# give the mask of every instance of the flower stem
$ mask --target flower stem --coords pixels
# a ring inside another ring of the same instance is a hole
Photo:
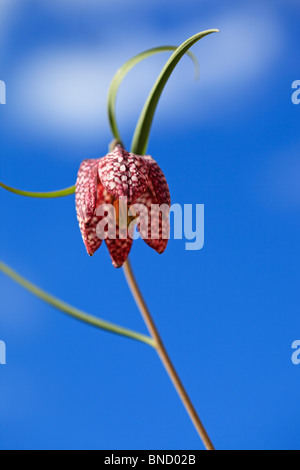
[[[213,445],[196,411],[179,377],[174,367],[162,341],[159,333],[137,283],[131,266],[128,259],[123,266],[124,271],[127,282],[138,307],[142,315],[150,334],[156,345],[156,350],[176,390],[180,397],[182,402],[207,450],[215,450]]]

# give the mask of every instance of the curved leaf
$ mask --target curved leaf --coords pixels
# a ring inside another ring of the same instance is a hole
[[[119,142],[121,139],[116,120],[116,116],[115,109],[117,93],[121,83],[130,70],[137,64],[143,60],[153,55],[161,52],[172,51],[176,50],[178,46],[162,46],[160,47],[152,48],[140,53],[133,57],[129,60],[121,67],[118,70],[112,79],[108,93],[108,99],[107,103],[108,109],[108,116],[111,129],[114,136]],[[195,78],[198,78],[199,74],[199,65],[197,59],[194,54],[188,51],[188,54],[194,63],[195,67]]]
[[[141,155],[145,154],[148,142],[151,127],[155,111],[162,92],[168,80],[177,64],[185,53],[187,53],[189,48],[202,38],[212,33],[220,31],[216,29],[206,30],[191,37],[179,46],[172,55],[165,65],[150,93],[145,104],[136,127],[132,142],[131,148],[131,152]]]
[[[74,318],[95,327],[142,342],[155,347],[155,342],[150,337],[103,320],[99,318],[86,313],[64,302],[42,290],[21,276],[4,263],[0,261],[0,270],[5,274],[30,292],[34,295],[53,307]]]
[[[11,187],[5,184],[0,182],[0,187],[1,187],[6,190],[15,194],[27,197],[38,198],[54,198],[63,197],[74,194],[75,192],[76,187],[72,186],[68,188],[56,191],[48,192],[37,192],[25,191],[14,188]]]

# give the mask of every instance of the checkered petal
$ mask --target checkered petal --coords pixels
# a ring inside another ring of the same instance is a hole
[[[137,198],[145,192],[147,187],[149,172],[149,165],[141,156],[135,155],[126,151],[119,145],[117,145],[112,152],[99,160],[99,179],[106,190],[116,198],[127,197],[129,204],[134,202]]]
[[[113,239],[106,238],[105,241],[111,257],[112,263],[114,267],[118,268],[122,266],[126,260],[130,252],[133,240],[127,233],[127,239],[119,239],[119,227],[117,226],[116,234],[118,238]]]
[[[97,187],[98,175],[97,173],[99,161],[98,159],[85,160],[81,163],[78,174],[76,185],[76,209],[79,223],[83,222],[85,224],[89,223],[93,217],[96,208],[97,196]]]
[[[107,211],[104,208],[105,215],[105,221],[107,224],[104,229],[107,234],[105,240],[108,249],[112,260],[113,266],[117,268],[121,267],[127,258],[131,248],[133,239],[129,235],[129,230],[127,224],[124,225],[124,220],[122,220],[122,229],[119,224],[120,212],[120,201],[116,199],[104,189],[102,185],[100,185],[102,189],[101,199],[101,203],[97,204],[97,207],[104,203],[104,205],[114,205],[115,213],[115,217],[111,211]],[[110,227],[115,227],[115,231],[113,233],[108,231]],[[97,221],[103,221],[104,216],[99,216]],[[111,236],[115,236],[115,238],[108,238]],[[123,216],[127,217],[126,212]]]
[[[89,224],[84,224],[84,222],[79,220],[79,224],[83,240],[86,247],[87,252],[91,257],[96,252],[101,245],[102,241],[103,240],[99,239],[96,233],[96,228],[99,221],[99,219],[97,216],[93,216]]]
[[[171,201],[169,189],[165,176],[161,169],[157,163],[152,157],[147,155],[147,156],[142,157],[147,164],[149,169],[149,179],[151,182],[159,205],[164,204],[171,205]]]
[[[96,229],[99,219],[95,214],[95,210],[97,205],[101,204],[104,198],[103,194],[104,190],[102,185],[99,183],[97,184],[98,177],[97,172],[98,164],[98,160],[85,160],[81,165],[79,171],[76,186],[76,208],[78,221],[84,244],[89,255],[92,256],[100,246],[103,241],[97,237]]]
[[[139,156],[125,151],[121,146],[117,145],[114,150],[101,159],[83,161],[79,169],[76,187],[76,210],[82,237],[88,253],[91,257],[102,243],[102,239],[97,236],[97,226],[104,216],[97,215],[96,210],[102,204],[113,204],[116,209],[119,200],[126,197],[129,205],[136,203],[146,206],[148,213],[148,221],[145,232],[140,234],[148,245],[159,253],[163,252],[167,246],[169,234],[169,209],[171,203],[169,189],[163,173],[153,158],[149,156]],[[114,266],[121,267],[128,257],[132,245],[133,237],[129,230],[128,225],[121,230],[119,226],[119,218],[117,218],[116,239],[104,238]],[[138,228],[141,228],[143,213],[139,213],[140,221]],[[158,210],[163,203],[167,206],[167,210]],[[125,240],[122,236],[125,230]]]
[[[164,252],[168,243],[170,226],[169,219],[169,211],[162,213],[158,208],[158,200],[154,192],[152,183],[150,183],[146,191],[136,202],[137,203],[142,204],[147,207],[148,217],[148,229],[146,235],[141,229],[141,225],[143,225],[143,213],[140,213],[140,223],[137,228],[140,232],[141,236],[148,245],[160,254]],[[152,221],[154,222],[152,225]]]

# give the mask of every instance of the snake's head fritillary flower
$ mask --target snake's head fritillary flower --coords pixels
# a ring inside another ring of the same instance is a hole
[[[97,226],[104,216],[99,216],[99,206],[111,204],[115,209],[119,206],[118,202],[126,198],[129,208],[127,219],[126,233],[121,236],[121,226],[119,226],[119,215],[117,215],[115,237],[106,236],[105,241],[115,267],[121,267],[128,257],[132,244],[132,231],[129,226],[134,217],[130,217],[130,208],[137,207],[142,204],[148,211],[146,226],[142,233],[143,216],[140,212],[138,227],[142,237],[148,245],[159,253],[163,253],[167,245],[169,233],[169,223],[168,214],[162,212],[158,208],[163,205],[169,209],[171,204],[169,189],[164,174],[156,162],[152,157],[135,155],[126,151],[119,144],[103,158],[86,160],[81,163],[76,184],[76,207],[79,224],[82,235],[88,254],[92,256],[102,243],[102,239],[97,236]],[[151,222],[155,217],[158,222],[154,237]]]

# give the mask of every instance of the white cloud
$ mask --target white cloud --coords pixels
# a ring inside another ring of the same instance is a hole
[[[11,118],[26,132],[57,134],[73,138],[98,134],[101,126],[106,125],[106,97],[110,79],[117,68],[138,49],[132,44],[135,39],[134,31],[125,37],[119,32],[110,50],[77,50],[73,48],[42,50],[24,61],[15,72],[15,80],[11,85],[15,105]],[[190,71],[185,64],[181,65],[167,87],[159,116],[164,118],[167,114],[170,122],[176,122],[177,118],[171,110],[174,106],[178,113],[179,106],[192,107],[192,113],[196,113],[200,103],[205,119],[221,120],[223,111],[228,113],[228,103],[232,103],[243,111],[245,105],[240,94],[253,95],[258,81],[267,79],[283,45],[281,27],[278,18],[260,8],[243,8],[236,12],[219,18],[215,17],[207,21],[208,25],[220,27],[221,32],[218,38],[206,38],[195,50],[200,61],[201,79],[196,88],[188,83]],[[133,71],[122,89],[120,100],[120,117],[129,124],[137,112],[158,71],[148,59],[138,71]],[[143,49],[154,45],[178,42],[178,38],[185,39],[187,30],[194,34],[197,30],[197,26],[191,25],[182,31],[168,29],[168,34],[155,31],[145,32],[144,37],[139,39],[139,48]],[[195,92],[200,94],[195,100]]]
[[[266,72],[281,52],[283,44],[281,27],[276,17],[261,9],[254,9],[250,10],[246,9],[219,19],[217,23],[220,29],[220,35],[217,41],[212,44],[202,63],[203,68],[205,63],[205,76],[206,86],[216,86],[217,84],[231,91],[238,86],[242,87],[259,78]]]
[[[75,131],[79,135],[92,135],[99,132],[102,127],[107,125],[106,106],[107,94],[110,81],[119,65],[125,60],[119,52],[119,61],[113,52],[102,55],[100,51],[94,52],[79,52],[72,49],[51,49],[31,58],[21,65],[11,83],[12,93],[12,118],[17,125],[18,121],[21,129],[26,132],[43,133],[47,132],[70,136],[76,139]],[[129,115],[138,108],[131,103],[133,96],[139,96],[143,90],[140,78],[132,74],[129,83],[129,91],[125,92],[125,106]],[[143,73],[151,75],[149,65],[143,68]],[[152,71],[153,81],[155,76]]]
[[[13,20],[17,5],[16,0],[0,0],[0,54],[2,53],[6,45],[6,41],[7,41],[10,30],[11,24]]]
[[[23,117],[27,123],[27,128],[36,127],[40,131],[48,127],[56,129],[58,133],[79,131],[84,133],[89,132],[95,132],[102,114],[102,110],[105,105],[105,89],[108,85],[108,77],[105,72],[110,68],[106,57],[104,68],[96,54],[78,53],[73,50],[54,49],[49,51],[44,51],[40,54],[27,60],[19,70],[17,81],[11,85],[15,86],[14,99],[15,105],[24,110]]]

